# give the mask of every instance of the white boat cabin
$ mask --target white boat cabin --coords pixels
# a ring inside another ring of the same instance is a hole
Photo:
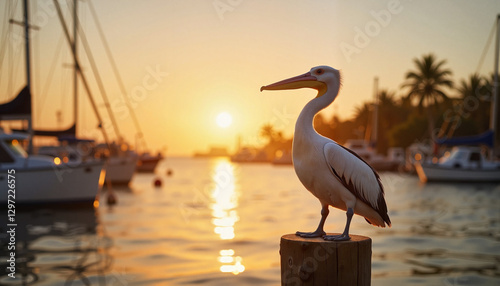
[[[500,162],[497,162],[489,160],[485,150],[479,147],[467,146],[461,146],[455,147],[450,152],[446,152],[444,156],[439,159],[438,165],[442,167],[454,168],[471,169],[493,169],[500,168]]]

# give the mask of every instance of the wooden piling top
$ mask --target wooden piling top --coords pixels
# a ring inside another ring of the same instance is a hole
[[[369,237],[357,235],[350,235],[351,239],[348,241],[325,241],[322,237],[314,238],[303,238],[293,234],[282,235],[280,247],[282,285],[370,285],[371,279],[371,249],[372,241]]]
[[[314,238],[305,238],[298,236],[295,234],[286,234],[281,237],[281,239],[289,240],[294,241],[308,242],[325,243],[348,243],[357,242],[365,240],[370,240],[371,242],[371,238],[369,237],[358,235],[354,235],[350,234],[351,239],[348,241],[327,241],[320,237]],[[340,233],[329,233],[326,235],[340,235]]]

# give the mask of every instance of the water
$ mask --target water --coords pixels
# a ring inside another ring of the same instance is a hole
[[[280,285],[279,242],[282,234],[314,230],[320,218],[320,203],[301,186],[291,167],[262,164],[234,164],[222,159],[169,158],[158,167],[157,174],[136,174],[130,188],[116,188],[119,204],[110,208],[103,201],[98,209],[74,209],[18,211],[16,280],[9,278],[6,272],[0,272],[0,285],[114,285]],[[363,218],[355,216],[351,226],[351,233],[369,236],[373,239],[372,285],[500,285],[500,185],[434,184],[420,184],[415,176],[393,173],[381,173],[386,190],[386,198],[393,227],[384,229],[369,226]],[[332,208],[325,229],[329,232],[341,232],[345,223],[345,213]],[[6,238],[3,234],[1,255],[2,271],[7,257]],[[159,189],[152,186],[156,177],[161,178],[163,185]],[[169,169],[173,171],[173,176],[166,176]]]

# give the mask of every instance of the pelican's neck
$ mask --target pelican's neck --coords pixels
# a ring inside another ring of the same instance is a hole
[[[308,102],[301,112],[297,120],[295,128],[295,136],[300,135],[308,136],[312,136],[317,133],[313,126],[313,120],[316,114],[323,109],[330,105],[335,99],[338,93],[339,89],[338,87],[334,87],[334,88],[327,90],[327,92],[321,96],[315,98]]]

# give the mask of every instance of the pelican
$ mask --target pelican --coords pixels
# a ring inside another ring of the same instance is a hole
[[[379,176],[372,167],[352,151],[317,133],[313,126],[313,118],[317,113],[331,104],[338,95],[341,84],[341,76],[339,70],[326,66],[317,66],[304,74],[261,87],[261,91],[266,90],[283,90],[305,88],[312,88],[318,91],[317,96],[306,104],[297,119],[293,141],[292,156],[295,171],[299,179],[306,189],[319,199],[322,207],[321,212],[321,219],[316,230],[312,232],[297,232],[296,235],[307,238],[320,237],[329,241],[341,241],[350,240],[349,229],[353,214],[363,216],[368,223],[380,227],[391,226],[391,222],[387,212],[387,207],[384,196],[384,190]],[[343,233],[339,235],[327,235],[323,228],[329,212],[329,206],[346,211],[347,220]]]

